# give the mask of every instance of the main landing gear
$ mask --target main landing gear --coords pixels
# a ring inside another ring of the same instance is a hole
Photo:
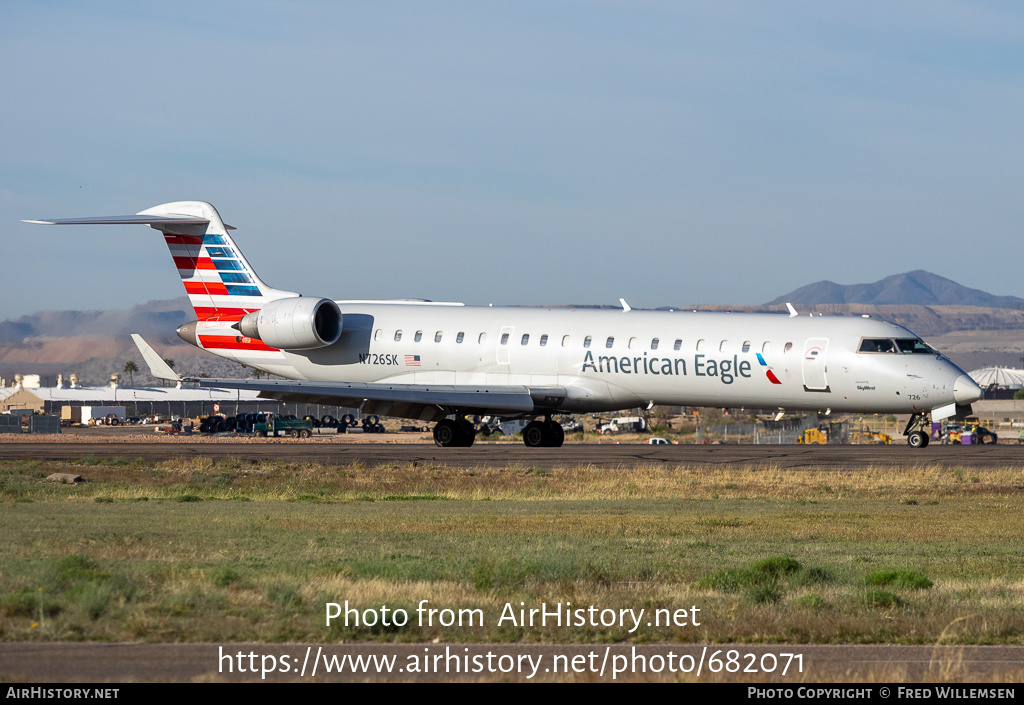
[[[930,433],[924,429],[930,429],[931,423],[931,416],[930,412],[912,414],[904,431],[909,446],[913,448],[923,448],[927,446],[930,439]]]
[[[547,417],[544,421],[534,420],[524,428],[522,434],[525,445],[529,447],[562,447],[564,440],[564,432],[561,425]]]
[[[455,419],[443,419],[434,426],[433,435],[435,444],[441,447],[471,447],[475,439],[476,431],[472,423],[460,416]]]
[[[456,419],[443,419],[436,424],[433,430],[433,437],[436,445],[442,447],[471,447],[475,439],[476,431],[473,425],[461,415],[456,415]],[[524,444],[528,447],[561,447],[564,442],[564,432],[560,424],[547,417],[543,420],[535,420],[531,422],[524,428],[522,433]]]

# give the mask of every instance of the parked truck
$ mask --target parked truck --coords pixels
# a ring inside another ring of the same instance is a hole
[[[642,433],[648,430],[648,425],[646,419],[642,417],[617,417],[612,419],[606,424],[598,421],[598,432],[603,435],[627,432],[635,432]]]
[[[267,414],[266,420],[253,424],[253,431],[258,437],[277,436],[279,433],[296,438],[309,438],[312,434],[312,427],[309,419],[299,419],[293,416],[280,416],[276,414]]]

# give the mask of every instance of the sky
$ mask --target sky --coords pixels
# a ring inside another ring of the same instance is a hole
[[[112,309],[184,294],[160,234],[141,226],[39,226],[20,219],[122,215],[174,200],[204,200],[215,205],[260,277],[271,286],[334,299],[412,297],[480,304],[614,304],[622,296],[635,308],[695,304],[759,304],[822,278],[849,285],[921,268],[993,294],[1024,296],[1019,260],[1024,201],[1024,6],[1015,2],[926,0],[891,3],[610,1],[246,2],[4,0],[0,16],[0,232],[5,296],[0,297],[0,320],[46,309]]]

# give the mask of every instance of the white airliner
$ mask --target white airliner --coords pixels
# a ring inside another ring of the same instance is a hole
[[[555,413],[602,412],[656,405],[677,405],[817,411],[911,414],[905,433],[911,447],[927,446],[930,422],[966,413],[983,392],[967,374],[902,326],[864,317],[798,316],[790,306],[790,315],[632,310],[623,301],[621,310],[484,307],[416,300],[335,300],[309,297],[265,285],[241,253],[214,207],[206,202],[186,201],[162,204],[130,216],[26,221],[49,224],[141,224],[162,231],[198,319],[177,329],[180,338],[216,355],[283,377],[285,381],[194,379],[200,385],[258,390],[265,398],[356,407],[366,413],[436,421],[433,434],[438,446],[472,446],[475,434],[465,415],[482,414],[533,419],[522,432],[526,446],[561,446],[563,430],[551,417]],[[178,379],[151,348],[135,336],[155,375]]]

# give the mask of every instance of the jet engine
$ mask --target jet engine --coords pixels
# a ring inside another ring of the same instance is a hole
[[[301,297],[292,297],[272,301],[257,311],[247,314],[235,325],[242,335],[261,340],[269,346],[280,349],[293,350],[313,349],[328,346],[336,342],[341,337],[343,317],[341,310],[333,300]]]

